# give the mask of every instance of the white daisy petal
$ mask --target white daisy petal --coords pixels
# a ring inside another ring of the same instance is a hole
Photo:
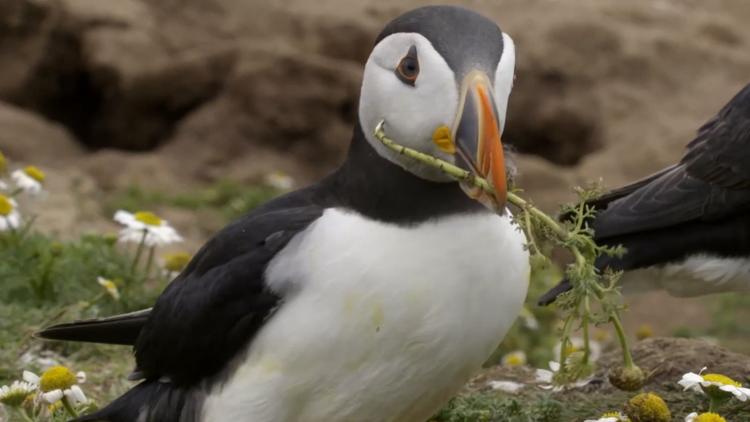
[[[37,375],[29,371],[24,370],[22,376],[23,380],[31,384],[36,385],[38,386],[40,381],[40,377]]]
[[[59,389],[55,390],[53,390],[42,394],[42,399],[47,402],[47,403],[52,404],[62,399],[64,395],[63,391]]]
[[[16,185],[25,192],[34,195],[39,195],[42,191],[42,184],[38,181],[30,176],[26,171],[20,169],[11,173],[11,177]]]
[[[685,422],[692,422],[698,417],[698,413],[697,412],[693,412],[689,414],[688,414],[685,419]]]
[[[526,385],[511,381],[492,381],[488,384],[492,389],[501,391],[509,393],[515,393],[522,389]]]
[[[81,384],[85,383],[87,378],[86,379],[86,374],[84,371],[80,371],[76,373],[76,378],[78,383]]]
[[[76,385],[74,385],[69,388],[65,390],[64,394],[72,403],[74,405],[81,403],[86,403],[87,399],[81,388]]]

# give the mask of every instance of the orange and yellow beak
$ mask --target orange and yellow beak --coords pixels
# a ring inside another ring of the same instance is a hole
[[[466,76],[463,83],[459,111],[454,126],[452,136],[455,146],[455,164],[485,179],[493,185],[495,191],[494,195],[488,194],[484,191],[471,185],[461,183],[461,187],[468,196],[479,201],[489,208],[499,212],[504,210],[507,197],[507,187],[505,163],[497,112],[490,82],[485,73],[475,70]]]

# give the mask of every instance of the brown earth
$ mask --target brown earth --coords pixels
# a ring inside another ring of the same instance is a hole
[[[97,0],[3,0],[0,4],[0,147],[12,160],[43,165],[53,177],[47,215],[39,224],[63,234],[112,227],[96,210],[102,194],[136,184],[163,190],[183,190],[223,178],[254,182],[270,171],[282,170],[303,184],[330,171],[344,155],[355,116],[362,66],[380,26],[403,11],[429,2],[418,0],[340,0],[265,2],[254,0],[122,0],[105,4]],[[750,74],[750,4],[744,0],[576,0],[467,0],[459,3],[491,16],[517,43],[517,80],[511,100],[505,141],[518,149],[519,184],[535,202],[552,212],[560,202],[572,200],[571,186],[600,178],[610,187],[639,178],[677,159],[697,128],[747,82]],[[648,314],[651,322],[671,320],[675,307],[700,322],[706,311],[683,300],[649,296],[633,302],[634,315]],[[193,222],[179,210],[162,210],[184,231],[190,232]]]

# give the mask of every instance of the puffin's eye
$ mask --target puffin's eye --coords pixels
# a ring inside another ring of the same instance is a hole
[[[419,72],[419,62],[418,62],[416,46],[412,46],[409,50],[406,56],[403,57],[399,63],[395,71],[396,76],[404,83],[409,85],[414,86]]]

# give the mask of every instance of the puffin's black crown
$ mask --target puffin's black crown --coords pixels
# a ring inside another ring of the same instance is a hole
[[[432,45],[454,71],[458,80],[473,69],[478,68],[490,74],[494,72],[503,53],[503,33],[495,22],[471,10],[456,6],[426,6],[407,12],[388,23],[378,37],[374,44],[379,43],[382,39],[390,35],[403,32],[415,32],[422,35],[430,41]]]
[[[504,46],[502,31],[496,23],[480,14],[465,8],[454,6],[427,6],[407,12],[388,23],[376,40],[376,44],[388,36],[397,33],[419,33],[429,40],[455,73],[458,80],[471,70],[477,68],[485,71],[489,76],[493,74],[502,55]]]

